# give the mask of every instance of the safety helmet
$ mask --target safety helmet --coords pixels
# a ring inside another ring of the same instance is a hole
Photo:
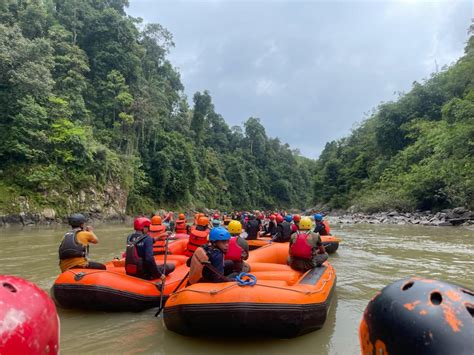
[[[261,213],[260,212],[257,216],[257,217],[259,220],[263,220],[264,219],[264,215]]]
[[[158,215],[154,215],[151,219],[151,224],[156,225],[160,225],[162,224],[162,220],[160,216]]]
[[[137,217],[134,221],[134,229],[138,231],[144,231],[142,230],[146,227],[150,227],[151,223],[150,219],[149,219],[145,217]]]
[[[281,215],[277,215],[276,218],[276,222],[278,223],[282,223],[284,219]]]
[[[219,227],[211,229],[209,236],[209,239],[211,242],[220,241],[230,240],[231,236],[230,234],[225,228],[221,227]]]
[[[76,214],[72,214],[72,215],[68,217],[68,222],[71,227],[76,228],[74,227],[79,227],[84,223],[86,222],[86,218],[83,214],[77,213]]]
[[[217,219],[221,218],[220,217],[218,213],[214,213],[213,217],[212,218],[217,220]]]
[[[275,220],[276,218],[277,217],[273,214],[272,213],[269,217],[270,220]]]
[[[314,220],[317,221],[321,221],[323,220],[323,216],[320,214],[315,214],[314,216]]]
[[[209,218],[204,216],[200,216],[202,217],[199,217],[197,221],[197,225],[202,226],[207,226],[209,223]]]
[[[308,217],[303,217],[300,222],[299,225],[299,229],[302,230],[310,230],[312,226],[312,223],[310,218]]]
[[[293,217],[293,221],[295,222],[299,222],[301,220],[301,216],[297,214],[296,213]]]
[[[180,213],[178,217],[179,220],[185,220],[186,219],[185,214],[181,213]]]
[[[212,219],[211,224],[212,222],[213,227],[217,227],[220,226],[221,223],[219,219]]]
[[[293,220],[292,215],[289,215],[289,214],[285,216],[285,220],[288,222],[291,222]]]
[[[232,220],[229,224],[228,226],[228,230],[230,234],[241,234],[242,232],[242,223],[236,220]]]

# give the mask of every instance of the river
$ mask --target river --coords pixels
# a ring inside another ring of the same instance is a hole
[[[61,350],[62,354],[81,353],[149,353],[170,354],[174,353],[245,354],[359,354],[358,327],[363,311],[369,300],[376,292],[392,281],[411,276],[418,276],[441,279],[474,289],[474,230],[461,227],[435,227],[356,224],[332,227],[333,233],[344,239],[337,253],[329,258],[338,276],[336,291],[324,329],[293,339],[217,339],[184,337],[166,330],[161,319],[154,318],[154,310],[137,313],[108,313],[58,309],[61,322]],[[20,276],[34,282],[44,289],[49,291],[59,271],[57,264],[57,249],[64,231],[63,226],[54,228],[36,227],[12,227],[0,229],[0,273]],[[91,247],[91,260],[106,261],[121,254],[130,227],[116,224],[96,226],[95,231],[101,242]]]

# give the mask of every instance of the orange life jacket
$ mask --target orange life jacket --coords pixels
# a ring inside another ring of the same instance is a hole
[[[187,233],[186,224],[186,220],[177,220],[175,224],[175,233],[182,234],[182,233],[185,234]]]
[[[194,225],[191,229],[187,246],[187,250],[185,251],[185,255],[189,257],[192,256],[198,247],[205,244],[208,241],[209,229],[207,228],[203,231],[198,230]]]
[[[329,224],[327,220],[323,220],[322,222],[325,227],[325,229],[327,233],[327,235],[330,235],[330,229]]]
[[[237,238],[239,237],[232,237],[230,240],[228,250],[226,254],[225,255],[225,260],[240,261],[242,260],[242,255],[243,249],[237,242]]]
[[[311,234],[307,233],[297,233],[295,242],[291,245],[290,250],[290,256],[302,259],[309,260],[311,259],[312,255],[312,247],[307,241]]]
[[[198,247],[194,253],[191,259],[189,274],[188,280],[189,284],[194,284],[198,282],[202,278],[202,274],[203,270],[205,264],[209,263],[209,258],[206,252],[203,248]]]
[[[162,225],[153,225],[153,231],[149,229],[148,235],[152,237],[153,238],[162,238],[154,242],[153,247],[153,251],[154,255],[160,255],[165,254],[165,247],[166,239],[165,241],[166,236],[165,231],[166,233],[166,226]]]

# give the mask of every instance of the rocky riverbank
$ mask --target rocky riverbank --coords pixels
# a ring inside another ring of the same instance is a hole
[[[431,211],[422,211],[404,213],[395,211],[374,213],[370,214],[359,213],[341,212],[329,213],[333,223],[348,224],[364,223],[373,224],[390,224],[405,225],[407,224],[433,226],[454,226],[461,225],[465,226],[474,225],[474,212],[462,207],[451,209],[447,209],[433,214]]]

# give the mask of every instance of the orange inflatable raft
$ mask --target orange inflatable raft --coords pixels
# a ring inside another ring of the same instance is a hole
[[[237,282],[217,283],[198,283],[179,290],[168,298],[164,312],[164,322],[169,330],[186,335],[261,335],[288,338],[298,336],[321,328],[325,322],[336,282],[336,275],[332,266],[328,263],[303,273],[295,271],[287,265],[288,251],[288,244],[273,243],[251,252],[248,261],[251,268],[251,274],[256,277],[256,284],[249,286],[240,286]]]
[[[321,239],[324,246],[326,250],[329,254],[335,253],[339,246],[340,240],[335,236],[321,236]],[[259,248],[270,243],[271,238],[267,237],[259,237],[259,238],[252,240],[247,240],[247,242],[249,246],[249,250],[254,250]]]
[[[158,284],[159,280],[145,280],[125,274],[125,259],[120,259],[106,263],[107,270],[84,269],[76,268],[67,270],[58,276],[52,288],[51,293],[56,303],[65,308],[73,308],[109,311],[140,311],[150,308],[159,306],[161,292]],[[175,265],[175,270],[166,277],[164,292],[164,298],[173,292],[187,274],[189,269],[185,263],[188,258],[183,255],[187,244],[187,239],[181,239],[169,244],[169,254],[166,261]],[[154,256],[158,264],[163,264],[164,255]]]

